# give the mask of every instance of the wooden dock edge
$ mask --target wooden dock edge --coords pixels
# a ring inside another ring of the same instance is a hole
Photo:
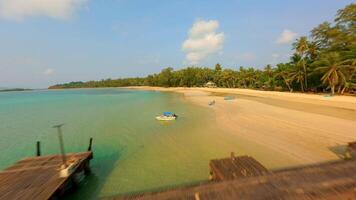
[[[104,197],[103,200],[182,200],[187,199],[198,200],[211,200],[220,199],[224,200],[247,199],[334,199],[356,199],[356,164],[356,158],[349,160],[340,160],[308,165],[297,167],[269,171],[265,174],[253,176],[240,177],[233,179],[214,181],[189,186],[185,186],[159,191],[143,193],[137,193],[132,195]]]
[[[34,199],[38,200],[59,199],[67,192],[74,189],[78,186],[79,181],[78,177],[83,177],[91,173],[90,162],[93,158],[92,143],[92,138],[90,138],[88,150],[84,152],[55,155],[49,155],[41,156],[40,142],[36,141],[36,153],[34,157],[25,158],[19,161],[0,172],[0,200],[16,199],[21,200]]]

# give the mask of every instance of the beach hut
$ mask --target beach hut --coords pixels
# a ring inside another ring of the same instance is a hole
[[[217,87],[215,83],[211,81],[210,81],[206,83],[205,86],[206,87],[210,88],[214,88]]]

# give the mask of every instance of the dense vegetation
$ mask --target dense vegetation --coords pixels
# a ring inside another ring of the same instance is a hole
[[[188,67],[184,69],[174,71],[172,68],[165,68],[160,73],[147,76],[143,78],[136,78],[110,79],[98,81],[80,82],[74,82],[52,86],[51,89],[60,88],[109,87],[132,86],[141,86],[145,85],[150,86],[176,87],[180,86],[185,87],[200,87],[209,81],[213,81],[218,87],[237,88],[248,88],[270,90],[276,90],[321,92],[330,91],[332,94],[337,93],[351,92],[356,90],[356,4],[350,4],[343,9],[339,10],[333,23],[325,22],[314,28],[311,32],[310,37],[302,36],[295,41],[292,46],[294,53],[291,57],[289,63],[280,63],[275,66],[267,65],[262,70],[251,67],[241,67],[237,70],[225,68],[223,70],[220,64],[216,64],[215,69],[204,67]]]

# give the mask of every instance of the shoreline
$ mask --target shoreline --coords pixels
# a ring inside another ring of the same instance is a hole
[[[208,88],[171,88],[149,87],[124,87],[130,89],[169,92],[174,92],[183,94],[184,99],[197,105],[206,107],[214,112],[217,123],[220,128],[227,131],[228,133],[275,151],[291,158],[302,164],[310,164],[333,160],[341,158],[346,142],[356,141],[356,135],[353,130],[356,130],[356,98],[347,96],[340,96],[326,97],[322,95],[261,91],[242,89]],[[224,99],[223,94],[236,95],[236,99],[228,101]],[[217,103],[213,106],[209,106],[207,103],[213,100]]]
[[[122,88],[139,90],[173,92],[182,93],[189,91],[193,92],[198,91],[212,93],[246,95],[251,96],[268,98],[279,99],[290,101],[303,102],[306,100],[311,100],[309,103],[320,105],[320,103],[330,106],[336,106],[342,108],[348,108],[356,111],[356,98],[353,96],[337,96],[339,95],[332,96],[328,96],[328,94],[321,94],[299,93],[295,92],[291,93],[289,92],[267,91],[263,91],[250,89],[232,88],[213,88],[193,87],[187,88],[189,87],[172,87],[166,88],[162,87],[140,86],[132,86],[130,87],[119,87]],[[344,104],[338,105],[334,102],[340,102]],[[290,96],[290,99],[285,98]]]

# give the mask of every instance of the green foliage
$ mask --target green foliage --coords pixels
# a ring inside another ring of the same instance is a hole
[[[215,71],[221,71],[222,69],[221,65],[218,63],[215,65]]]
[[[325,22],[314,28],[311,32],[311,38],[303,36],[296,40],[293,44],[292,48],[295,52],[288,63],[280,63],[275,66],[267,65],[262,70],[250,67],[247,68],[242,66],[236,69],[223,68],[218,62],[214,68],[200,67],[189,67],[178,70],[169,67],[164,69],[159,74],[153,74],[143,78],[134,78],[108,79],[99,81],[77,82],[73,82],[52,86],[49,88],[83,88],[137,86],[186,87],[203,87],[207,82],[212,81],[219,87],[234,88],[247,88],[267,90],[273,90],[300,91],[304,92],[307,91],[317,92],[331,90],[332,94],[336,92],[342,94],[347,91],[351,92],[356,90],[356,4],[351,4],[339,10],[333,23]]]

